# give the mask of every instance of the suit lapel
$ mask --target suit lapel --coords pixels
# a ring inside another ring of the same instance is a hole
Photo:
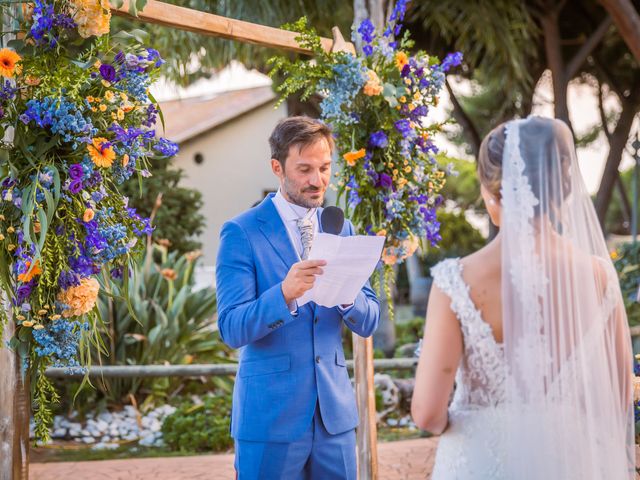
[[[285,226],[272,200],[273,194],[271,194],[256,208],[260,209],[258,217],[260,224],[260,229],[262,233],[284,263],[288,269],[295,263],[300,261],[291,242]]]

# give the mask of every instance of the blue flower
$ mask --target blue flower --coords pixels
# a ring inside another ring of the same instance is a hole
[[[458,66],[462,63],[463,56],[461,52],[454,52],[456,53],[451,53],[447,55],[441,64],[440,67],[443,72],[447,72],[450,68]]]
[[[406,119],[402,119],[395,122],[394,121],[394,125],[397,131],[401,133],[403,137],[407,138],[412,137],[415,133],[414,129],[411,126],[410,120]]]
[[[99,68],[100,74],[102,75],[103,79],[109,82],[114,82],[116,79],[116,71],[115,69],[112,65],[104,63],[106,64],[101,64]]]
[[[158,142],[154,145],[154,149],[159,152],[166,157],[170,157],[175,155],[178,153],[179,149],[178,145],[172,142],[165,138],[160,138]]]
[[[387,136],[384,131],[380,130],[382,131],[377,131],[370,134],[369,141],[369,145],[373,147],[380,148],[385,148],[388,144],[388,140]]]
[[[319,83],[319,90],[328,93],[321,103],[322,118],[329,123],[334,123],[353,124],[357,122],[350,114],[351,105],[355,97],[367,80],[367,69],[361,58],[350,54],[341,55],[341,62],[334,65],[332,78],[326,79],[322,79]]]
[[[43,329],[31,331],[37,345],[34,350],[39,357],[46,357],[51,360],[54,367],[78,367],[79,363],[77,359],[78,347],[82,329],[82,325],[76,321],[69,321],[60,319],[47,324]]]

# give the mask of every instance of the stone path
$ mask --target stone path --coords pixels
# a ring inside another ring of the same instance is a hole
[[[158,458],[115,460],[84,462],[36,463],[30,465],[30,480],[196,480],[200,479],[215,480],[227,480],[234,479],[233,454],[221,454],[191,457]],[[421,480],[428,479],[433,466],[437,439],[427,438],[382,443],[378,444],[379,468],[379,480]]]

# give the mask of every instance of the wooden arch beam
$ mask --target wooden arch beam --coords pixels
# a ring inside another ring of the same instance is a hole
[[[209,13],[178,6],[155,0],[148,0],[143,9],[136,16],[129,14],[129,2],[134,0],[124,0],[123,6],[110,8],[113,14],[135,20],[161,25],[205,35],[240,41],[268,47],[276,48],[310,55],[312,51],[300,47],[296,39],[298,33],[244,21],[233,19]],[[324,49],[329,52],[335,44],[333,39],[322,37],[321,41]],[[348,51],[355,51],[353,44],[345,42]]]

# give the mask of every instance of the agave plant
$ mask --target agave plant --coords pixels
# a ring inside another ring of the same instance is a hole
[[[110,357],[101,359],[115,365],[187,364],[194,363],[216,363],[229,361],[229,350],[219,339],[216,322],[216,298],[214,288],[194,289],[194,269],[200,252],[181,253],[175,252],[168,253],[167,248],[159,244],[149,244],[143,261],[137,263],[131,271],[128,279],[112,280],[105,279],[103,291],[108,292],[99,299],[99,311],[106,327],[102,337]],[[148,405],[179,391],[184,387],[184,378],[136,379],[101,379],[97,387],[110,401],[119,401],[132,395]],[[227,379],[214,379],[214,384],[228,389],[231,381]],[[125,288],[128,292],[130,303],[123,301]]]

